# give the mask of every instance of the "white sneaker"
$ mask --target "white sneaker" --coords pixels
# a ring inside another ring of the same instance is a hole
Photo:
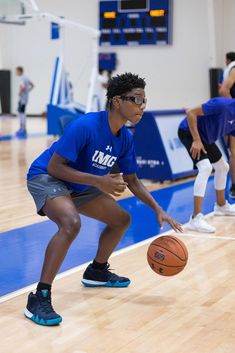
[[[209,233],[214,233],[216,230],[216,228],[212,226],[208,223],[206,221],[204,218],[204,216],[201,212],[194,217],[195,218],[190,217],[189,223],[187,224],[187,228],[198,232]]]
[[[225,205],[221,206],[220,206],[216,203],[215,202],[214,210],[214,214],[217,216],[235,216],[235,208],[233,208],[233,206],[226,201]]]

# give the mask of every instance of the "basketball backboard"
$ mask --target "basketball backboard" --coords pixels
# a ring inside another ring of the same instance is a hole
[[[16,17],[25,13],[25,9],[23,4],[21,1],[17,0],[0,0],[0,23],[15,24],[24,24],[24,21],[16,19],[18,18]]]

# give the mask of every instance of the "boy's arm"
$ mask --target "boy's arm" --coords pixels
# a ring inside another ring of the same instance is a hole
[[[51,158],[48,165],[47,170],[50,175],[55,177],[61,180],[73,183],[82,184],[96,187],[102,191],[111,194],[115,196],[119,196],[125,189],[127,185],[119,176],[119,174],[110,174],[102,176],[94,175],[89,173],[81,172],[73,168],[68,165],[68,160],[67,160],[58,154],[54,153]]]
[[[161,228],[162,228],[164,220],[165,221],[177,232],[179,231],[181,232],[183,231],[181,225],[170,217],[160,206],[155,200],[150,193],[136,175],[137,174],[131,174],[129,175],[123,175],[123,179],[128,185],[128,187],[132,193],[147,205],[151,208],[152,208],[156,215]]]

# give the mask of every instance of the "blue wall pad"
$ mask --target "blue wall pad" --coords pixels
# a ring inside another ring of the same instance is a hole
[[[29,285],[38,281],[47,244],[57,229],[56,225],[50,221],[47,221],[2,233],[0,233],[0,257],[1,261],[0,274],[0,295],[4,295]],[[152,210],[135,197],[131,197],[126,199],[119,201],[120,205],[130,213],[132,217],[132,221],[131,225],[117,248],[120,249],[139,242],[166,231],[170,228],[166,223],[164,229],[160,231],[155,215]],[[96,251],[99,235],[104,226],[104,224],[92,219],[82,216],[82,228],[80,233],[72,245],[61,267],[60,272],[70,269],[93,259]],[[152,192],[153,196],[166,211],[174,218],[183,224],[187,222],[192,212],[193,204],[193,182],[186,183]],[[212,211],[215,199],[213,182],[210,178],[207,189],[206,200],[203,211],[205,214]]]

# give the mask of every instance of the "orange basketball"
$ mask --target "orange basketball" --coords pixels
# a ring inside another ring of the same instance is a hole
[[[185,245],[181,240],[174,236],[170,236],[162,236],[155,239],[149,246],[147,253],[147,259],[149,264],[153,271],[163,276],[172,276],[177,274],[183,270],[187,263],[188,257],[188,253],[187,249]]]

